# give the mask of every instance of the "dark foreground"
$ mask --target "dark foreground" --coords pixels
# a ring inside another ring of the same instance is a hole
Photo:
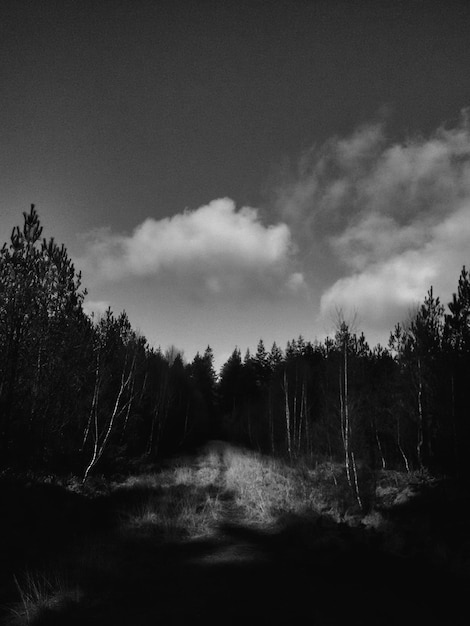
[[[2,623],[48,625],[184,625],[194,623],[209,625],[271,624],[354,625],[467,625],[469,621],[466,605],[468,582],[465,558],[430,558],[402,542],[413,541],[411,521],[420,518],[420,529],[427,528],[442,544],[442,551],[464,554],[469,544],[467,513],[440,509],[438,503],[423,498],[394,511],[393,515],[408,531],[400,536],[400,550],[391,549],[394,537],[383,538],[383,534],[360,526],[352,527],[312,513],[282,517],[276,525],[264,528],[244,520],[233,493],[221,490],[222,466],[214,483],[203,486],[178,485],[162,488],[137,485],[95,497],[70,492],[58,486],[4,483],[1,487],[2,519],[0,597]],[[196,537],[169,528],[167,520],[150,517],[132,528],[123,523],[138,503],[151,497],[154,505],[168,506],[169,490],[173,501],[183,501],[188,494],[203,509],[212,498],[218,497],[219,516],[207,534]]]

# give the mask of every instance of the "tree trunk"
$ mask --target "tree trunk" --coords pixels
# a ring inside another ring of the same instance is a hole
[[[83,481],[85,482],[90,472],[98,462],[102,456],[104,452],[111,434],[116,419],[126,408],[126,404],[119,409],[120,404],[123,393],[129,386],[133,371],[133,366],[132,364],[126,379],[126,375],[127,355],[123,367],[119,390],[117,394],[112,413],[106,428],[100,442],[100,435],[98,420],[97,401],[95,406],[94,425],[94,441],[92,457],[85,471]],[[129,398],[129,403],[133,400]]]
[[[386,470],[386,463],[380,438],[379,435],[376,422],[374,419],[373,425],[377,446],[381,460],[382,470]]]
[[[421,367],[421,363],[418,359],[418,391],[417,395],[418,415],[418,433],[417,452],[418,462],[421,468],[425,467],[424,458],[424,420],[422,402],[422,384]]]
[[[409,464],[408,459],[402,447],[401,443],[400,428],[400,423],[398,415],[397,418],[397,444],[400,452],[404,461],[405,467],[408,474],[410,472],[410,468]]]
[[[292,459],[291,434],[291,424],[289,403],[288,384],[287,374],[287,370],[285,368],[284,373],[284,384],[285,406],[285,416],[286,428],[287,444],[287,448],[289,459]]]

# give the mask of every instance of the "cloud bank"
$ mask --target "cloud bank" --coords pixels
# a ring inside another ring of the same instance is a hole
[[[114,234],[108,230],[95,232],[90,238],[85,256],[81,259],[80,264],[95,280],[116,281],[131,277],[151,277],[155,280],[193,294],[220,296],[255,292],[268,294],[297,291],[304,286],[303,275],[293,266],[293,246],[290,230],[285,223],[267,226],[263,224],[257,209],[245,207],[237,210],[234,201],[223,197],[193,211],[188,211],[160,220],[149,218],[135,228],[131,235]]]
[[[365,329],[384,330],[407,316],[410,308],[423,299],[431,284],[444,301],[455,291],[461,266],[470,261],[470,130],[468,117],[465,111],[458,126],[453,128],[440,128],[428,138],[414,137],[400,143],[387,141],[384,124],[373,124],[361,127],[347,138],[333,138],[304,155],[297,172],[281,185],[277,192],[277,206],[282,219],[289,225],[305,258],[314,259],[314,273],[325,267],[320,307],[325,319],[337,306],[346,311],[357,311]]]
[[[462,265],[470,263],[470,127],[466,114],[455,128],[439,128],[428,137],[415,136],[399,142],[388,140],[384,124],[368,124],[347,137],[334,137],[303,155],[297,170],[281,181],[275,195],[276,220],[268,226],[256,208],[237,208],[232,200],[223,197],[199,208],[162,219],[148,218],[127,235],[104,230],[93,233],[78,267],[83,268],[87,284],[92,283],[96,300],[108,298],[118,288],[120,294],[142,282],[159,297],[159,310],[182,313],[193,301],[200,301],[204,312],[203,327],[218,301],[231,325],[237,315],[249,310],[247,325],[272,320],[278,310],[277,328],[302,322],[307,332],[331,331],[331,317],[339,306],[347,316],[357,312],[358,322],[371,342],[386,341],[390,330],[421,302],[431,285],[445,303],[455,290]],[[313,307],[316,303],[319,316],[315,322]],[[194,326],[196,317],[191,311],[190,324]],[[257,306],[269,300],[271,308]],[[133,297],[141,297],[136,287]]]

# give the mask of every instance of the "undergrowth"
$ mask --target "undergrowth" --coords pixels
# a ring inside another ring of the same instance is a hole
[[[45,573],[27,570],[21,575],[13,576],[20,600],[10,607],[7,623],[13,626],[18,626],[38,624],[47,620],[48,615],[57,613],[65,607],[79,602],[82,594],[80,588],[75,584],[70,582],[67,575],[62,572],[57,571]]]
[[[328,518],[332,524],[339,523],[381,530],[385,537],[389,531],[388,513],[409,503],[424,484],[433,484],[429,476],[388,471],[371,474],[360,470],[360,486],[369,509],[360,511],[347,482],[343,465],[327,461],[319,463],[314,467],[303,464],[296,465],[220,442],[212,442],[204,447],[196,457],[177,460],[163,467],[147,465],[142,473],[109,481],[99,477],[82,484],[72,478],[62,481],[60,494],[58,485],[48,488],[51,499],[61,494],[62,507],[69,517],[83,520],[83,537],[78,523],[74,529],[74,538],[68,549],[69,571],[75,572],[71,578],[58,563],[64,563],[63,554],[57,554],[57,567],[28,567],[27,558],[22,569],[12,565],[17,600],[9,603],[9,624],[20,626],[47,623],[47,616],[82,600],[81,584],[91,571],[98,581],[109,580],[120,568],[122,559],[133,557],[121,555],[122,546],[133,541],[150,541],[162,545],[210,538],[215,541],[223,540],[219,532],[226,523],[272,530],[288,516]],[[390,549],[397,553],[408,551],[407,539],[395,532],[389,534]],[[436,558],[450,559],[445,546],[440,544],[435,550]],[[52,508],[54,500],[49,499],[46,504]],[[43,562],[52,562],[49,553]]]

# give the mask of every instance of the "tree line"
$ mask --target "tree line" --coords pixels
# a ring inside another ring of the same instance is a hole
[[[10,240],[0,250],[0,467],[35,468],[81,473],[86,479],[92,472],[125,468],[132,459],[155,459],[215,437],[241,443],[267,453],[309,462],[327,459],[341,461],[353,491],[359,467],[412,470],[419,468],[455,475],[467,475],[466,453],[470,443],[470,430],[465,388],[470,377],[470,276],[464,266],[452,301],[445,308],[431,290],[407,324],[397,324],[386,347],[370,345],[339,312],[335,335],[314,343],[300,337],[287,343],[284,351],[275,344],[268,350],[260,339],[255,353],[242,356],[237,347],[216,375],[211,347],[187,364],[178,350],[154,348],[132,327],[125,312],[116,315],[109,309],[99,319],[85,314],[83,306],[86,292],[65,247],[42,237],[42,227],[34,206],[25,214],[23,226],[14,228]]]

